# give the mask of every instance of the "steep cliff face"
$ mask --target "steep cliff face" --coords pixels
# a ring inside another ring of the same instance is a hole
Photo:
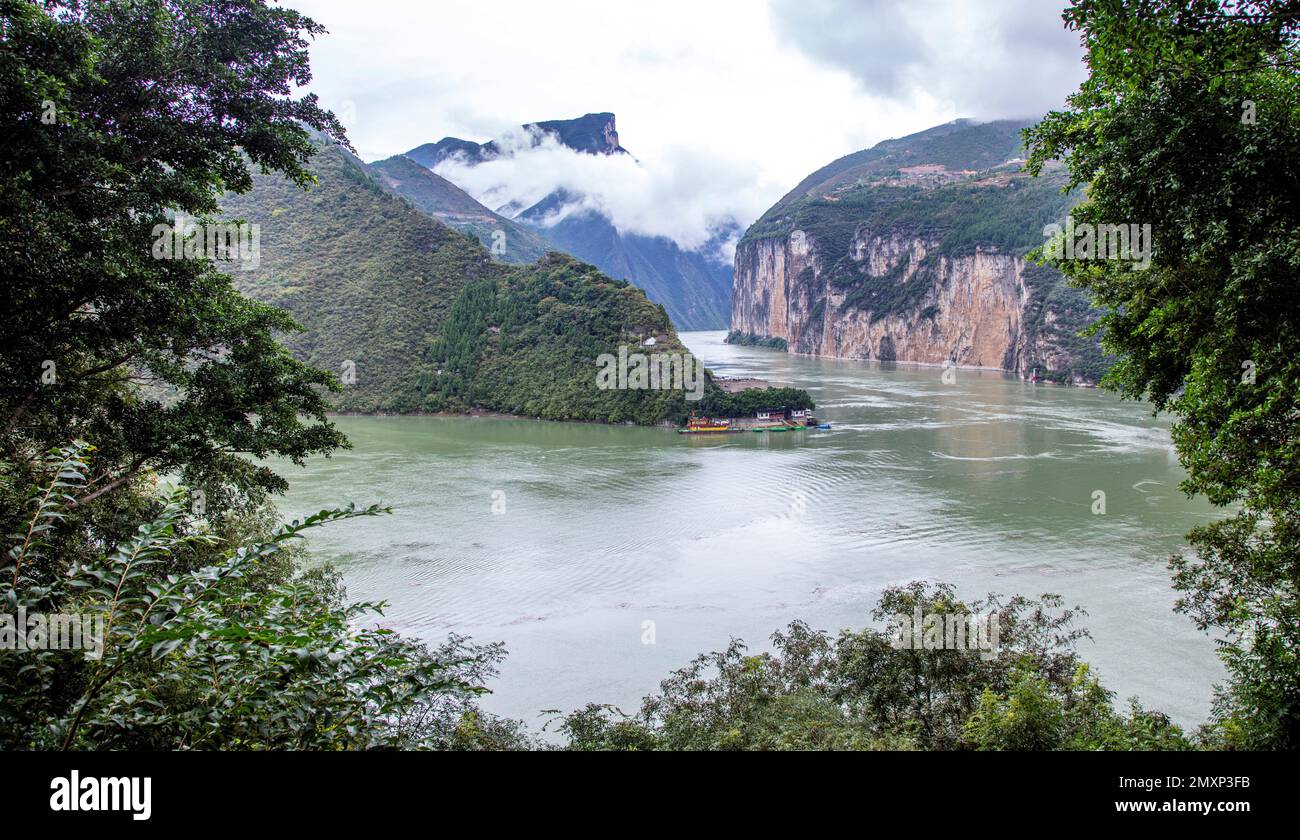
[[[926,146],[934,137],[919,134],[917,142],[887,141],[907,154],[896,159],[871,156],[865,165],[827,167],[829,180],[810,184],[811,176],[749,230],[737,249],[730,329],[737,340],[783,340],[790,352],[846,358],[993,368],[1074,384],[1095,383],[1105,365],[1095,341],[1076,336],[1095,316],[1081,293],[1065,285],[1058,272],[1026,261],[1024,253],[1041,242],[1042,225],[1063,215],[1071,200],[1060,195],[1059,176],[1031,182],[1013,163],[982,171],[962,167],[960,130],[940,133],[949,164],[926,164]],[[989,126],[980,126],[977,164],[988,157],[991,146]],[[1018,126],[1005,124],[1006,156],[1014,151]]]
[[[829,284],[815,257],[815,236],[795,237],[795,242],[774,238],[748,242],[737,254],[732,329],[746,334],[785,339],[791,352],[849,358],[941,364],[952,358],[958,365],[1018,370],[1021,357],[1022,315],[1024,305],[1023,260],[991,250],[958,257],[938,256],[934,269],[924,269],[939,243],[895,234],[880,236],[864,231],[853,240],[854,258],[861,261],[867,277],[912,282],[925,270],[930,288],[914,306],[879,317],[850,303],[850,294]]]

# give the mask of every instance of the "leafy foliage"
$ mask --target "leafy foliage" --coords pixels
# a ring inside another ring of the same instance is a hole
[[[1173,439],[1188,476],[1182,488],[1239,511],[1226,521],[1191,532],[1195,556],[1179,555],[1171,561],[1182,608],[1203,628],[1227,631],[1222,652],[1233,679],[1217,700],[1217,732],[1230,746],[1292,748],[1300,743],[1300,682],[1297,601],[1300,584],[1300,435],[1300,334],[1293,302],[1300,263],[1300,144],[1300,87],[1297,4],[1283,0],[1238,3],[1076,0],[1065,13],[1066,24],[1083,34],[1091,74],[1063,111],[1052,113],[1028,132],[1031,171],[1040,172],[1051,160],[1065,158],[1071,185],[1089,184],[1087,200],[1072,211],[1077,223],[1140,223],[1152,225],[1154,257],[1146,271],[1103,261],[1066,261],[1057,266],[1107,312],[1102,321],[1106,349],[1118,358],[1105,381],[1126,397],[1151,399],[1157,410],[1174,412]]]
[[[0,2],[0,145],[0,276],[7,304],[0,312],[0,532],[9,537],[0,584],[4,613],[84,615],[104,619],[103,651],[96,659],[68,650],[0,650],[0,744],[5,748],[350,748],[447,744],[490,746],[512,730],[473,709],[472,700],[503,653],[455,639],[433,652],[378,628],[357,626],[377,605],[345,606],[336,579],[325,572],[298,573],[292,541],[305,527],[375,511],[326,512],[283,528],[272,525],[267,494],[285,487],[264,459],[302,460],[345,444],[325,416],[335,376],[307,366],[276,341],[300,329],[282,309],[249,300],[208,259],[155,259],[156,230],[181,212],[201,222],[215,220],[220,196],[252,188],[250,168],[280,173],[293,191],[309,184],[314,130],[347,144],[335,117],[292,91],[310,81],[306,46],[323,28],[292,10],[258,1]],[[159,475],[178,476],[186,489],[160,490]]]
[[[793,410],[815,408],[815,404],[810,395],[804,389],[775,387],[749,389],[734,393],[728,393],[719,389],[707,391],[705,398],[699,402],[699,411],[708,416],[733,417],[753,417],[758,410],[787,408]]]
[[[788,350],[788,343],[785,339],[777,337],[763,337],[737,330],[731,330],[725,339],[726,343],[742,346],[752,346],[768,348],[784,351]]]
[[[79,442],[51,451],[46,461],[53,478],[33,499],[27,534],[11,548],[0,576],[0,599],[10,614],[65,614],[100,620],[97,650],[0,649],[0,746],[6,749],[339,749],[491,745],[495,737],[521,738],[510,726],[481,715],[471,703],[503,654],[499,647],[475,648],[456,636],[436,652],[361,621],[382,608],[380,604],[344,604],[337,578],[326,572],[299,573],[275,563],[285,544],[318,524],[383,513],[377,508],[325,511],[278,528],[266,541],[222,550],[219,562],[189,572],[177,569],[176,551],[186,544],[219,542],[210,533],[183,533],[179,525],[187,514],[186,495],[181,487],[161,495],[159,513],[127,540],[92,561],[77,564],[46,585],[37,585],[27,573],[90,470],[91,447]],[[479,734],[467,741],[461,723],[472,714]]]
[[[155,226],[168,224],[174,211],[202,219],[214,214],[220,193],[250,188],[249,165],[281,172],[295,185],[308,182],[309,127],[343,137],[336,119],[310,96],[292,97],[291,87],[308,83],[307,44],[323,29],[293,10],[249,0],[210,4],[191,0],[93,3],[0,1],[0,120],[6,127],[0,142],[0,277],[6,304],[0,311],[0,469],[0,533],[12,533],[37,480],[42,453],[73,438],[96,441],[96,468],[64,513],[81,524],[60,533],[61,553],[124,539],[149,503],[133,492],[148,473],[178,473],[189,485],[208,492],[210,515],[218,520],[252,516],[268,493],[283,490],[284,480],[252,459],[282,456],[296,461],[343,446],[343,438],[327,420],[324,392],[337,384],[332,376],[296,361],[274,338],[298,328],[284,312],[240,297],[228,277],[205,259],[154,259]]]
[[[1062,610],[1059,597],[1000,599],[994,596],[967,605],[957,600],[951,586],[915,583],[886,590],[872,616],[878,621],[919,608],[926,614],[947,615],[997,609],[1001,620],[999,655],[987,659],[969,651],[904,649],[894,646],[891,634],[871,628],[841,632],[836,638],[797,622],[772,637],[773,652],[751,655],[738,639],[725,650],[701,656],[663,682],[658,694],[645,698],[639,713],[629,716],[610,706],[590,705],[560,719],[559,726],[573,750],[999,749],[1177,749],[1191,746],[1177,727],[1161,714],[1144,710],[1134,702],[1127,717],[1112,711],[1111,696],[1077,657],[1072,646],[1085,632],[1070,628],[1078,610]]]

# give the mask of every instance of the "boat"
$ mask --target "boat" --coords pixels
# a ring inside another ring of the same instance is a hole
[[[693,411],[687,421],[687,425],[676,430],[680,434],[725,434],[747,432],[783,432],[801,430],[816,427],[817,423],[810,410],[760,409],[753,417],[735,418],[702,417]]]
[[[750,429],[754,432],[778,432],[799,431],[806,430],[815,426],[815,421],[809,422],[793,422],[789,420],[785,420],[782,424],[756,427]]]
[[[676,430],[678,434],[720,434],[739,433],[745,431],[742,429],[735,429],[725,426],[703,426],[691,428],[680,428]]]
[[[701,417],[693,412],[685,427],[677,429],[678,434],[724,434],[741,432],[743,429],[733,427],[729,418],[715,418]]]

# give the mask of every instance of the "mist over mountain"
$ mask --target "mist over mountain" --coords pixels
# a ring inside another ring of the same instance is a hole
[[[455,185],[405,155],[396,156],[370,164],[368,170],[384,188],[406,199],[416,207],[452,228],[473,235],[501,261],[519,263],[533,262],[550,250],[550,245],[532,230],[491,211]]]
[[[526,140],[532,145],[540,145],[545,137],[554,137],[565,147],[578,152],[593,154],[618,154],[627,152],[619,145],[614,113],[603,112],[589,114],[570,120],[553,120],[527,124],[520,127]],[[498,157],[502,154],[502,147],[495,140],[483,144],[447,136],[436,143],[425,144],[407,152],[406,156],[431,169],[449,158],[458,157],[468,162],[479,163]]]
[[[431,169],[501,216],[526,226],[551,245],[645,290],[650,299],[663,305],[680,329],[717,329],[726,326],[732,273],[731,262],[744,219],[737,218],[734,194],[707,189],[701,176],[709,164],[691,159],[676,161],[670,178],[655,178],[621,145],[613,113],[601,112],[573,119],[536,122],[485,143],[449,137],[411,149],[405,156]]]

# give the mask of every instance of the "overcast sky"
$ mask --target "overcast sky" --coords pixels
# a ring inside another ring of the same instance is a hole
[[[1062,29],[1059,0],[663,0],[650,3],[573,0],[288,0],[331,31],[312,46],[315,92],[346,121],[352,141],[366,161],[382,158],[446,136],[485,141],[521,123],[607,111],[615,112],[621,143],[639,159],[641,171],[629,179],[609,170],[570,166],[574,186],[628,179],[601,200],[620,224],[689,241],[703,238],[702,226],[729,215],[746,225],[808,173],[839,156],[962,116],[986,119],[1037,115],[1060,104],[1084,77],[1077,35]],[[566,169],[553,155],[536,166]],[[481,196],[494,185],[474,184],[471,192]],[[525,178],[516,164],[509,177]]]

